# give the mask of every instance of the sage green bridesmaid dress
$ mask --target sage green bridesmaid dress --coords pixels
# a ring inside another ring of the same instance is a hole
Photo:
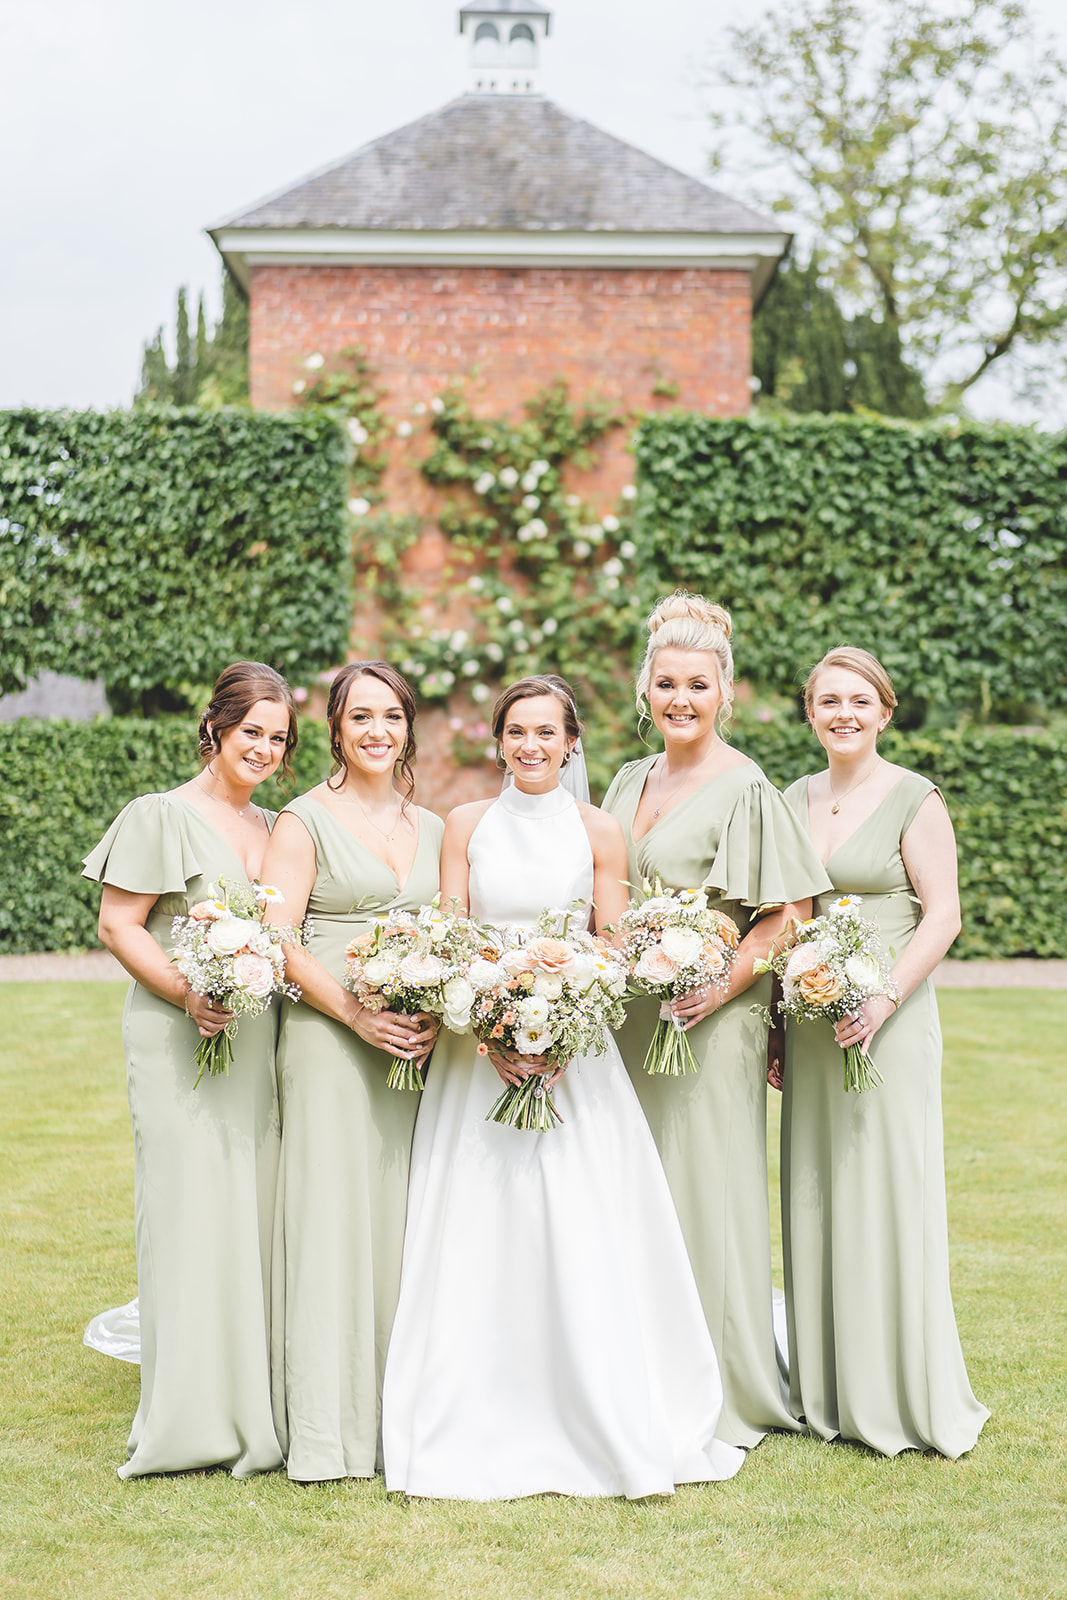
[[[989,1413],[971,1392],[956,1327],[950,1288],[941,1108],[941,1034],[933,982],[927,978],[877,1032],[870,1051],[884,1082],[862,1093],[843,1091],[842,1056],[829,1023],[788,1024],[782,1128],[782,1201],[792,1409],[818,1435],[859,1441],[886,1455],[929,1447],[952,1459],[972,1448]],[[816,903],[816,915],[843,892],[861,897],[861,914],[878,924],[889,954],[899,958],[919,924],[922,914],[900,852],[903,835],[934,785],[916,773],[905,773],[866,820],[833,852],[826,865],[834,887]],[[803,827],[808,826],[808,778],[790,785],[785,797]]]
[[[380,1403],[386,1353],[399,1291],[411,1142],[420,1094],[386,1087],[391,1057],[304,1002],[299,1002],[284,1013],[277,1052],[283,1129],[274,1254],[273,1362],[274,1412],[291,1479],[306,1481],[372,1476],[380,1463]],[[303,823],[315,845],[317,871],[307,910],[314,927],[308,950],[339,981],[344,977],[344,947],[379,914],[395,908],[414,910],[438,893],[442,821],[420,807],[417,853],[404,885],[374,852],[359,843],[321,802],[306,794],[285,808]]]
[[[141,1395],[120,1477],[225,1465],[238,1477],[281,1466],[282,1455],[272,1418],[269,1360],[270,1261],[280,1135],[275,1059],[277,1008],[239,1019],[230,1074],[197,1078],[198,1027],[179,1008],[132,981],[124,1008],[123,1031],[135,1159],[134,1194],[141,1351]],[[232,848],[193,804],[175,794],[150,794],[129,802],[85,861],[83,876],[127,891],[158,896],[145,926],[169,955],[172,922],[221,880],[248,886],[244,866]]]
[[[699,1071],[682,1077],[649,1076],[642,1067],[658,1016],[659,1002],[648,996],[631,1001],[617,1041],[663,1160],[722,1372],[724,1402],[717,1433],[727,1443],[752,1447],[771,1429],[798,1429],[790,1411],[773,1329],[769,1212],[766,1154],[767,1027],[751,1009],[770,1000],[769,980],[765,977],[689,1031]],[[654,756],[626,765],[615,778],[602,805],[621,822],[628,847],[630,882],[658,877],[671,888],[706,886],[713,905],[735,919],[743,938],[761,907],[802,901],[830,885],[812,844],[774,787],[754,763],[727,769],[693,792],[635,841],[631,827]]]

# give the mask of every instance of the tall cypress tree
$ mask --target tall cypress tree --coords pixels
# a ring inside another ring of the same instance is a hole
[[[865,313],[849,320],[830,289],[821,280],[818,261],[814,257],[803,266],[793,261],[784,263],[753,320],[753,370],[760,383],[760,395],[794,412],[844,412],[861,407],[889,415],[916,418],[928,415],[929,407],[919,375],[907,364],[897,330]]]
[[[247,303],[233,279],[225,272],[223,280],[223,306],[221,319],[210,330],[203,294],[199,296],[195,340],[190,335],[186,288],[178,292],[175,336],[176,360],[173,368],[168,364],[161,327],[154,340],[143,347],[141,382],[134,403],[194,404],[210,407],[248,403],[248,352],[249,320]]]
[[[186,288],[182,286],[178,291],[176,329],[176,363],[173,376],[174,403],[178,405],[190,405],[195,397],[195,373],[190,335]]]

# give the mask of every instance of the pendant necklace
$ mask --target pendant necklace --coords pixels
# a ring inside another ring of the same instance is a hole
[[[692,771],[684,775],[665,796],[662,792],[663,782],[661,774],[657,772],[658,786],[660,793],[660,800],[652,814],[653,822],[659,818],[661,809],[664,804],[678,793],[700,768],[702,762]]]
[[[837,815],[842,801],[847,798],[867,781],[881,763],[880,757],[876,757],[874,764],[869,768],[867,773],[842,794],[838,796],[827,771],[828,785],[835,803],[831,806],[831,815]]]
[[[242,818],[246,815],[252,803],[250,798],[244,808],[239,809],[233,806],[227,801],[220,798],[208,788],[203,788],[206,797],[228,810],[232,814]],[[206,770],[207,774],[213,781],[217,781],[209,766]]]
[[[358,807],[367,823],[378,832],[387,843],[391,841],[396,833],[403,818],[403,804],[399,803],[391,831],[387,832],[373,820],[360,800],[354,796],[350,796],[337,792],[337,797],[347,803],[354,804]]]

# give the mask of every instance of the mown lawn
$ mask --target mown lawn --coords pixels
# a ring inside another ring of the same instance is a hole
[[[893,1461],[807,1439],[770,1437],[729,1485],[682,1488],[672,1500],[634,1504],[543,1498],[494,1506],[407,1502],[368,1482],[298,1488],[279,1474],[238,1483],[221,1472],[121,1483],[115,1475],[137,1396],[137,1370],[83,1349],[80,1335],[90,1315],[135,1293],[131,1214],[132,1169],[119,1037],[121,985],[0,985],[0,1213],[3,1219],[0,1291],[0,1592],[31,1600],[76,1596],[115,1600],[169,1600],[173,1597],[389,1597],[394,1600],[571,1596],[687,1600],[721,1597],[1012,1597],[1067,1596],[1067,1328],[1065,1317],[1067,1092],[1063,1070],[1067,993],[956,991],[943,994],[949,1191],[956,1307],[973,1384],[994,1415],[971,1458],[957,1463],[911,1455]]]

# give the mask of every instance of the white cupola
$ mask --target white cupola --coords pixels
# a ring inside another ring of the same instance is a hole
[[[459,10],[459,32],[469,37],[467,93],[520,95],[539,94],[539,50],[541,42],[550,32],[551,11],[536,0],[476,0]]]

